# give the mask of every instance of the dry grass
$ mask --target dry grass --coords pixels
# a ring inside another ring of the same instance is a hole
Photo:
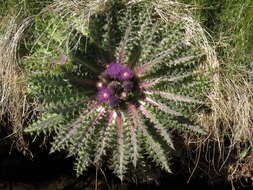
[[[218,142],[221,136],[227,135],[231,136],[231,146],[233,146],[237,143],[243,143],[251,141],[253,138],[253,130],[252,126],[253,122],[253,85],[249,78],[247,73],[239,73],[234,74],[233,78],[224,76],[219,88],[215,93],[208,94],[209,103],[211,106],[212,114],[201,118],[202,123],[210,128],[215,137]]]
[[[214,163],[214,169],[220,172],[222,171],[228,174],[228,180],[234,180],[246,177],[252,180],[252,175],[249,171],[245,176],[243,171],[246,169],[252,168],[251,161],[245,161],[252,157],[250,151],[252,149],[253,129],[253,85],[249,78],[253,73],[247,73],[244,71],[233,73],[233,77],[223,76],[219,87],[216,92],[207,94],[211,110],[211,113],[205,113],[199,116],[200,123],[209,131],[209,139],[202,140],[202,144],[207,147],[204,151],[208,151],[210,145],[213,152],[213,157],[209,158],[208,161]]]
[[[0,36],[0,94],[0,119],[2,127],[6,127],[7,130],[11,131],[10,138],[11,136],[15,137],[18,147],[24,150],[26,149],[26,145],[23,136],[23,130],[24,122],[27,116],[27,112],[28,108],[27,103],[27,98],[25,94],[25,81],[24,77],[22,73],[16,65],[17,61],[17,52],[19,43],[23,35],[24,31],[31,23],[31,19],[26,19],[22,25],[18,26],[16,23],[16,18],[5,17],[0,24],[0,26],[3,32]]]

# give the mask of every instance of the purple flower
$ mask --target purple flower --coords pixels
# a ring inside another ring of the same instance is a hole
[[[124,81],[122,85],[124,89],[128,91],[132,89],[134,85],[133,86],[133,82],[129,81]]]
[[[124,80],[128,80],[132,78],[133,78],[134,74],[132,70],[130,68],[126,67],[127,68],[123,68],[121,71],[120,75],[120,79]]]
[[[131,79],[134,75],[133,71],[128,67],[125,67],[119,63],[113,63],[109,65],[106,71],[106,73],[111,77],[109,78],[116,79],[127,80]]]
[[[106,88],[101,88],[98,92],[97,98],[98,96],[99,101],[104,102],[108,101],[112,96],[112,91],[110,89]]]
[[[109,65],[106,72],[110,77],[114,79],[118,79],[120,76],[122,72],[122,71],[124,68],[121,64],[117,63],[113,63]]]

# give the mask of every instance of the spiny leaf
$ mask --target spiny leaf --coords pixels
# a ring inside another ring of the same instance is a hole
[[[142,88],[146,88],[148,89],[155,86],[156,85],[163,82],[175,82],[186,78],[197,74],[198,73],[200,72],[192,72],[190,73],[184,73],[183,75],[167,77],[168,76],[162,77],[161,77],[153,79],[152,79],[147,80],[149,79],[144,80],[141,84],[140,82],[140,87]]]
[[[52,147],[50,152],[54,152],[56,150],[61,148],[62,144],[66,142],[69,138],[73,137],[78,131],[78,130],[82,124],[82,122],[92,114],[95,112],[99,105],[94,105],[96,106],[91,106],[93,107],[89,109],[84,111],[79,117],[78,119],[77,119],[72,123],[65,128],[67,128],[66,133],[59,136],[60,138],[58,140],[54,140],[56,141]]]
[[[124,165],[124,149],[123,132],[123,119],[121,113],[118,113],[117,116],[117,135],[118,151],[118,160],[119,164],[118,171],[116,171],[119,175],[120,179],[123,180],[124,170],[125,166]]]
[[[191,103],[196,103],[200,104],[203,102],[194,99],[192,98],[186,97],[171,93],[162,91],[152,90],[148,90],[150,91],[145,91],[146,94],[155,94],[159,95],[164,98],[176,101],[179,101]]]
[[[137,67],[135,70],[136,75],[139,76],[145,72],[149,71],[150,69],[156,65],[157,66],[159,62],[161,62],[162,59],[166,57],[167,57],[173,53],[173,51],[177,50],[178,45],[175,45],[168,49],[155,55],[155,58],[149,62]]]
[[[142,104],[140,107],[140,109],[142,114],[154,124],[154,128],[156,128],[158,132],[164,139],[171,148],[174,149],[174,146],[170,136],[168,132],[169,131],[166,131],[165,127],[160,124],[160,123],[153,114],[146,109]]]
[[[110,125],[112,124],[113,116],[115,113],[113,110],[111,113],[110,111],[107,121],[108,123],[103,128],[101,131],[100,137],[98,141],[98,142],[102,142],[97,144],[95,156],[94,163],[99,163],[100,159],[101,161],[101,156],[105,154],[105,150],[108,145],[108,140],[110,133],[109,135],[110,131]]]
[[[133,150],[133,156],[132,154],[134,168],[135,166],[136,168],[137,162],[139,155],[138,148],[139,150],[137,137],[136,132],[136,130],[134,126],[133,126],[131,121],[129,121],[131,120],[127,121],[127,126],[129,129],[131,136],[131,142]]]
[[[172,115],[178,116],[182,116],[182,115],[181,113],[171,109],[167,106],[164,104],[162,104],[148,97],[146,97],[145,99],[145,103],[146,102],[152,105],[157,107],[159,109],[165,113]]]
[[[35,123],[32,123],[34,124],[28,127],[24,130],[25,132],[30,133],[36,132],[37,133],[41,131],[45,131],[46,129],[56,125],[58,123],[62,121],[63,119],[64,118],[60,115],[56,114],[45,114],[47,115],[43,115],[42,118]]]
[[[167,171],[170,172],[171,172],[170,168],[168,164],[167,156],[164,152],[164,151],[159,142],[156,142],[153,138],[148,132],[144,123],[142,123],[142,120],[139,114],[134,105],[130,105],[130,109],[133,114],[134,118],[139,118],[137,125],[138,123],[138,128],[142,131],[144,136],[145,136],[147,141],[145,142],[147,151],[154,160],[156,162],[163,168]]]

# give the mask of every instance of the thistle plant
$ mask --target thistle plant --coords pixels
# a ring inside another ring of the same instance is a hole
[[[28,94],[41,101],[38,117],[26,128],[26,132],[33,134],[43,133],[54,137],[52,143],[51,152],[65,150],[76,157],[75,169],[78,175],[82,174],[92,163],[98,167],[106,159],[116,175],[122,180],[129,168],[141,168],[153,161],[167,172],[171,172],[169,162],[170,154],[174,148],[171,132],[176,129],[182,132],[202,133],[201,128],[194,124],[192,114],[201,104],[203,90],[206,84],[204,78],[200,74],[199,67],[205,59],[205,55],[196,42],[189,40],[182,21],[166,22],[161,19],[152,3],[148,1],[142,1],[138,3],[126,3],[122,1],[107,1],[102,10],[90,15],[89,22],[82,25],[79,19],[83,18],[81,13],[71,17],[66,10],[72,11],[70,7],[65,7],[65,16],[58,12],[50,12],[43,18],[39,17],[35,19],[35,30],[34,35],[37,40],[31,51],[31,55],[22,62],[23,67],[27,70],[29,89]],[[74,23],[70,24],[69,16]]]

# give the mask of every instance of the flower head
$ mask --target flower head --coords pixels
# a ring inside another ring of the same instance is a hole
[[[106,88],[103,88],[98,91],[98,96],[97,96],[100,102],[104,102],[108,101],[111,97],[112,95],[112,91],[110,89]]]
[[[114,79],[118,79],[120,76],[122,72],[122,71],[124,68],[121,64],[117,63],[113,63],[109,65],[106,71],[106,72],[110,77]]]
[[[126,67],[122,65],[119,63],[113,63],[109,65],[106,71],[107,75],[109,75],[110,78],[114,79],[125,80],[129,80],[133,78],[134,74],[132,70],[128,67]]]
[[[133,78],[134,75],[132,70],[128,67],[124,68],[121,70],[120,76],[120,79],[124,80],[128,80]]]

